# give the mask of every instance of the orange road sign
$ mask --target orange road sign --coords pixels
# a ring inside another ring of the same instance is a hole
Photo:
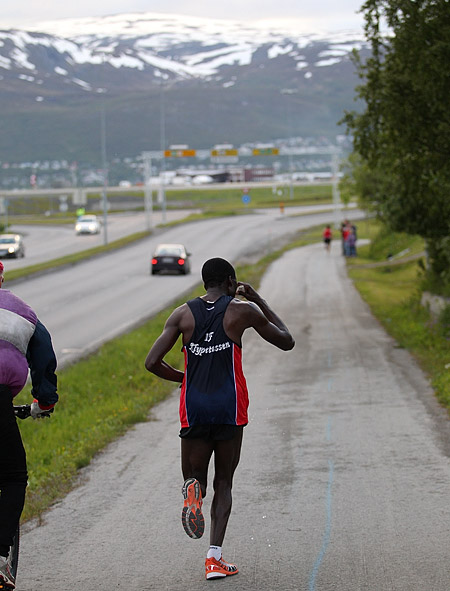
[[[164,152],[164,156],[165,158],[176,157],[195,157],[196,155],[196,150],[192,149],[177,149],[173,150],[165,150]]]

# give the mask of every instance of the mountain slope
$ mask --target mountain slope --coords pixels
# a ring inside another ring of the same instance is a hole
[[[336,124],[345,110],[353,108],[354,85],[357,81],[350,57],[352,49],[367,52],[361,34],[349,32],[331,36],[316,34],[304,35],[292,30],[272,30],[256,25],[245,25],[236,21],[219,21],[143,13],[91,19],[70,19],[39,24],[33,31],[0,31],[0,98],[3,107],[0,119],[0,160],[47,159],[61,157],[82,161],[99,159],[101,111],[105,113],[108,157],[134,156],[144,150],[159,149],[162,144],[184,143],[196,148],[207,148],[217,143],[230,142],[236,145],[252,141],[267,141],[281,137],[322,135],[332,137],[340,132]]]

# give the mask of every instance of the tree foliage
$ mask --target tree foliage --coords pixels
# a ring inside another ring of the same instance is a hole
[[[364,63],[355,57],[362,84],[357,88],[357,94],[364,102],[363,112],[347,112],[344,118],[348,131],[354,135],[354,162],[350,164],[355,188],[393,230],[418,234],[427,240],[435,272],[450,282],[450,252],[449,248],[450,224],[450,8],[448,0],[366,0],[361,9],[365,18],[365,35],[371,46],[371,57]]]

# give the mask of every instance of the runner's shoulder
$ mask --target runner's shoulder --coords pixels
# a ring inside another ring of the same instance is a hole
[[[177,322],[188,314],[192,315],[192,314],[189,307],[187,303],[184,303],[173,310],[169,317],[168,318],[166,322],[170,324],[174,322]]]
[[[252,312],[259,314],[260,312],[259,307],[254,303],[249,301],[243,300],[237,298],[233,298],[230,303],[232,311],[238,314],[248,314]]]

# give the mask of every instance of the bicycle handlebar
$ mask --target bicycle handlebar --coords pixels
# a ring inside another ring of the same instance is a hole
[[[25,405],[14,406],[14,412],[16,416],[17,417],[21,419],[25,419],[31,416],[31,404],[27,404]],[[52,409],[45,411],[40,412],[40,417],[50,417],[53,412],[53,408]]]

